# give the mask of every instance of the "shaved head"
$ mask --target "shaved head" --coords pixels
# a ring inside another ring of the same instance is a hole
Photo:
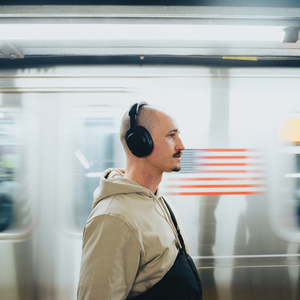
[[[145,127],[149,132],[151,134],[155,125],[157,124],[161,115],[161,113],[166,114],[167,114],[163,109],[155,106],[149,105],[148,104],[140,107],[138,114],[137,121],[137,125],[140,126]],[[120,131],[120,139],[124,148],[125,152],[130,152],[126,143],[125,136],[126,132],[130,129],[130,117],[128,114],[128,110],[123,117],[121,124]]]

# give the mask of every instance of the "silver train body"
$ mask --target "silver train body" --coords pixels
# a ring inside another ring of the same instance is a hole
[[[124,167],[125,160],[118,134],[121,116],[134,102],[143,101],[166,108],[176,118],[186,150],[182,160],[182,171],[164,175],[163,183],[166,193],[180,215],[189,241],[189,248],[203,283],[204,299],[225,300],[249,299],[264,300],[300,299],[300,224],[299,220],[300,186],[300,137],[300,70],[296,68],[239,68],[187,66],[146,66],[112,65],[82,66],[76,65],[1,70],[0,75],[0,243],[0,300],[27,300],[32,299],[75,300],[80,266],[83,226],[91,210],[93,191],[98,184],[100,172],[109,167]]]

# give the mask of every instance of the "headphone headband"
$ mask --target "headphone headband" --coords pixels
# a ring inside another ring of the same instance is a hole
[[[128,114],[130,117],[130,128],[135,128],[133,127],[137,126],[137,117],[140,107],[144,106],[142,105],[146,105],[149,103],[142,101],[144,102],[136,103],[133,105],[132,106],[129,111]]]
[[[150,134],[146,128],[137,125],[137,118],[140,107],[148,104],[145,102],[141,102],[139,103],[135,103],[130,109],[128,113],[130,117],[130,129],[126,132],[125,139],[128,147],[133,154],[138,157],[143,157],[148,155],[152,152],[153,148],[153,141]]]

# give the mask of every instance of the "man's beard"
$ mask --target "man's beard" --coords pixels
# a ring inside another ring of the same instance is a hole
[[[179,172],[181,170],[181,166],[175,168],[171,171],[175,172]]]
[[[181,166],[179,164],[179,167],[176,167],[171,171],[175,172],[179,172],[181,170]],[[172,156],[175,157],[182,154],[182,153],[183,152],[179,151],[177,152]]]

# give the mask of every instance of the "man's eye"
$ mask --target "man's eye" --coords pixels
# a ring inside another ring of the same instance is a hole
[[[169,134],[169,136],[173,138],[175,135],[176,134]]]

